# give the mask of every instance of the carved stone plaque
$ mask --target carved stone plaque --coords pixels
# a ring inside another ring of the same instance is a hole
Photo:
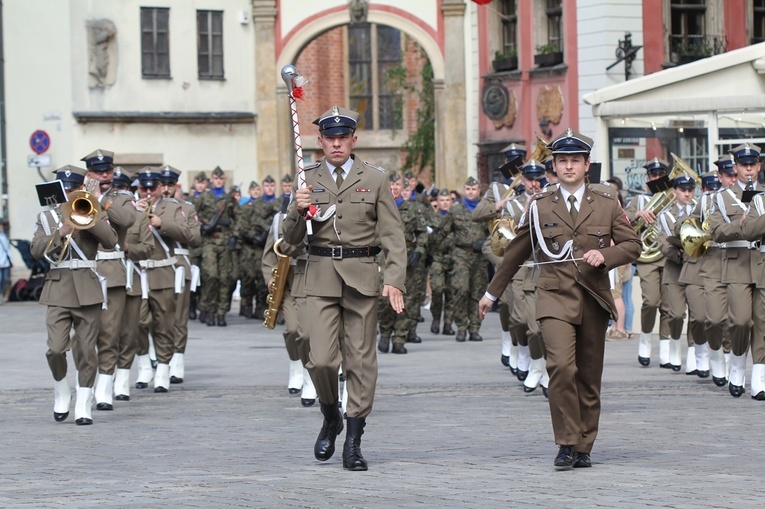
[[[484,114],[492,120],[496,129],[500,129],[504,126],[511,127],[514,123],[517,113],[517,101],[513,90],[508,90],[501,81],[494,80],[486,83],[482,90],[482,109]]]
[[[117,31],[113,21],[102,19],[87,22],[89,88],[103,88],[114,84],[116,79],[117,61],[118,56],[116,39]]]
[[[558,124],[562,116],[564,105],[564,100],[562,92],[559,85],[550,85],[541,87],[537,99],[537,111],[538,121],[546,120],[554,124]]]

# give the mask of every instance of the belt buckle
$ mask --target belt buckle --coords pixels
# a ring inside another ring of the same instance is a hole
[[[331,258],[334,259],[338,259],[338,260],[343,258],[343,246],[329,246],[331,250]]]

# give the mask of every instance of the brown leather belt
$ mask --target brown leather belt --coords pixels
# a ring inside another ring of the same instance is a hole
[[[347,246],[329,246],[325,247],[315,246],[309,246],[309,254],[337,259],[376,256],[382,249],[378,246],[351,247]]]

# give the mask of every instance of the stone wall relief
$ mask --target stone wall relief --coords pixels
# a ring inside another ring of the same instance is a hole
[[[117,31],[113,22],[108,19],[87,21],[88,62],[89,88],[102,88],[113,85],[116,80],[117,65],[118,59],[116,35]]]

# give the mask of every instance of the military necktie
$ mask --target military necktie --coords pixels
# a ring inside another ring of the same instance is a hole
[[[569,195],[568,200],[570,203],[570,214],[572,218],[573,223],[576,224],[577,214],[578,216],[578,211],[576,207],[576,197],[573,195]]]
[[[336,168],[335,168],[334,172],[336,176],[336,184],[338,189],[340,188],[344,180],[343,175],[343,169],[342,167],[338,167]]]

